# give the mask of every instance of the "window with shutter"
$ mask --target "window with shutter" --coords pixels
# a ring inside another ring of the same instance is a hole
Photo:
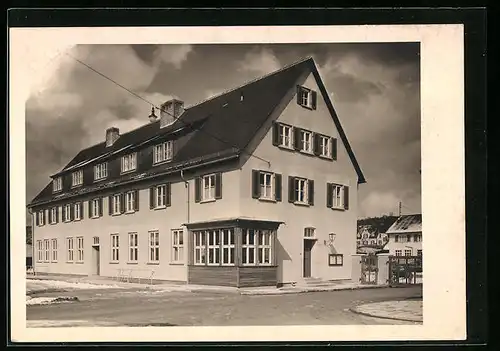
[[[337,139],[335,138],[331,138],[331,156],[333,160],[337,160]]]
[[[288,179],[288,201],[291,203],[295,202],[295,178],[291,176],[289,176]]]
[[[165,203],[167,207],[171,206],[171,183],[167,183],[166,186]]]
[[[279,144],[279,125],[278,123],[274,121],[272,125],[272,143],[274,146],[278,146]]]
[[[252,170],[252,198],[258,199],[260,196],[259,176],[260,172],[257,170]]]
[[[297,86],[297,102],[300,106],[305,107],[305,108],[314,110],[316,109],[317,97],[317,93],[314,91],[305,87],[301,86]]]
[[[135,202],[134,205],[134,209],[135,211],[139,211],[139,207],[140,201],[139,196],[139,192],[140,191],[136,190],[134,192],[134,198]]]
[[[344,186],[343,188],[344,192],[344,209],[347,210],[349,209],[349,188],[348,186]]]
[[[308,187],[307,196],[308,204],[311,206],[315,205],[314,204],[314,180],[309,180],[307,181]]]
[[[282,197],[282,175],[280,174],[276,174],[275,172],[274,178],[274,182],[275,200],[279,202],[281,201]]]

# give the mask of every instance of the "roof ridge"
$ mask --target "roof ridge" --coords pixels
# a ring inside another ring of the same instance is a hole
[[[189,109],[222,96],[251,84],[278,73],[304,62],[312,59],[314,62],[313,56],[308,56],[304,58],[284,66],[279,69],[258,77],[250,80],[233,88],[228,89],[220,93],[206,99],[202,100],[187,107],[185,107],[185,110]]]

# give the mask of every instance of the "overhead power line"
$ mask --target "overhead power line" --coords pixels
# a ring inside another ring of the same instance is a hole
[[[189,126],[183,120],[167,111],[155,105],[155,104],[143,97],[117,82],[103,73],[102,73],[88,64],[82,61],[66,52],[65,54],[72,59],[81,64],[90,70],[109,81],[128,92],[132,95],[138,98],[164,113],[174,118],[175,121],[179,121],[181,123],[185,126]],[[247,154],[252,157],[256,158],[267,163],[270,167],[270,161],[264,159],[249,152],[245,150],[242,150],[229,142],[218,137],[204,130],[200,129],[199,131],[206,134],[219,141]]]

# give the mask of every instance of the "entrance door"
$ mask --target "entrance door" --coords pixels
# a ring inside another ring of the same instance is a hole
[[[93,274],[98,275],[100,275],[100,247],[98,246],[93,246]]]
[[[304,240],[303,264],[303,277],[311,277],[311,251],[314,244],[314,240]]]

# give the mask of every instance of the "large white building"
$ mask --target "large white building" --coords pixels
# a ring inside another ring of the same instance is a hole
[[[313,59],[308,58],[198,104],[186,108],[181,100],[166,101],[159,115],[144,116],[145,125],[122,135],[116,127],[103,132],[103,141],[81,151],[61,170],[53,174],[49,183],[29,204],[33,219],[33,242],[35,246],[35,269],[40,272],[85,275],[115,276],[124,272],[133,278],[150,278],[199,284],[238,286],[278,285],[297,282],[311,277],[331,280],[351,278],[351,256],[356,253],[357,189],[365,180]]]
[[[385,248],[389,250],[389,255],[400,256],[422,256],[422,214],[412,214],[410,215],[401,215],[386,232],[388,238],[388,242]]]

